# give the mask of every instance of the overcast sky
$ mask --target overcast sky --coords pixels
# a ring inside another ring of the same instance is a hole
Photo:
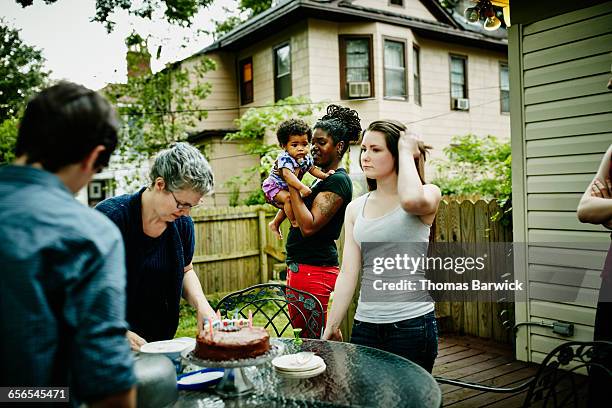
[[[46,68],[52,71],[51,77],[55,79],[67,79],[97,90],[110,82],[124,82],[126,78],[126,68],[125,55],[127,50],[123,40],[135,29],[143,37],[150,35],[149,48],[153,58],[152,67],[156,72],[167,63],[183,59],[212,43],[212,37],[197,33],[197,29],[212,30],[213,25],[212,20],[222,20],[227,14],[222,7],[235,8],[235,0],[217,0],[209,9],[205,9],[195,16],[193,25],[189,28],[174,27],[159,18],[149,21],[130,16],[125,13],[117,13],[110,19],[117,22],[112,33],[108,34],[103,24],[90,22],[95,13],[95,0],[58,0],[55,4],[47,5],[41,0],[35,0],[33,6],[23,8],[13,0],[0,0],[2,4],[1,14],[12,28],[21,29],[20,35],[24,42],[41,49],[46,60]],[[162,45],[160,59],[154,61],[158,45]]]

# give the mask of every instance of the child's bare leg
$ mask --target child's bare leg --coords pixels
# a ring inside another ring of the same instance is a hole
[[[288,191],[282,189],[274,198],[275,202],[282,205],[283,207],[276,215],[274,219],[268,225],[271,231],[280,239],[282,239],[282,235],[280,231],[280,224],[284,221],[286,214],[285,210],[288,206],[292,214],[290,203],[290,195]]]
[[[284,210],[279,210],[272,221],[268,224],[269,229],[271,230],[273,234],[277,236],[278,239],[282,239],[282,234],[280,230],[280,226],[286,217]]]
[[[290,222],[292,226],[296,227],[298,226],[295,220],[290,202],[290,195],[289,191],[285,190],[281,190],[274,198],[275,202],[283,205],[284,212]]]
[[[298,225],[293,212],[290,199],[289,199],[285,201],[284,207],[284,211],[288,219],[293,227],[297,227],[300,225]]]

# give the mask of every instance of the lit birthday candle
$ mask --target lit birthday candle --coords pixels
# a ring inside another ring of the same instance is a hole
[[[248,327],[251,328],[252,328],[252,312],[253,311],[249,310],[248,317]]]

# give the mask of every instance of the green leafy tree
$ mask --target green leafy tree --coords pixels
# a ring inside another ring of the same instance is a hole
[[[315,116],[323,107],[323,103],[313,104],[308,97],[296,97],[292,96],[277,102],[271,106],[248,109],[236,122],[239,131],[226,135],[225,140],[239,140],[244,142],[243,150],[247,153],[260,156],[260,161],[259,165],[247,169],[243,175],[234,177],[226,183],[234,193],[235,200],[231,204],[238,205],[237,199],[240,188],[255,178],[258,183],[270,172],[281,149],[276,143],[267,144],[265,140],[276,140],[275,132],[280,123],[290,118],[298,118],[312,124]],[[242,203],[248,205],[266,203],[263,194],[259,189]],[[306,174],[304,180],[307,184],[311,180],[310,174]]]
[[[14,147],[16,142],[18,130],[18,120],[15,116],[7,119],[0,123],[0,165],[9,163],[15,158],[14,151]]]
[[[4,20],[0,18],[0,160],[0,164],[6,164],[14,159],[14,146],[17,138],[18,120],[28,99],[45,85],[49,74],[44,68],[45,61],[40,50],[28,45],[20,38],[19,31],[8,26]]]
[[[239,16],[230,16],[224,20],[218,21],[214,21],[215,26],[214,31],[210,34],[212,34],[215,40],[216,40],[232,30],[239,25],[246,21]],[[232,11],[224,9],[228,13]]]
[[[223,20],[218,21],[214,21],[215,27],[213,32],[211,33],[216,40],[232,30],[249,19],[267,10],[272,7],[272,0],[238,0],[238,11],[239,15],[230,15],[233,11],[228,8],[223,8],[228,17]]]
[[[157,73],[129,78],[127,84],[113,84],[104,89],[104,93],[116,108],[124,124],[120,137],[120,142],[117,153],[113,159],[113,166],[117,168],[130,168],[137,167],[159,151],[178,141],[186,140],[190,130],[195,128],[198,121],[206,118],[207,113],[198,107],[198,102],[206,98],[211,92],[211,84],[204,79],[205,74],[215,68],[215,62],[208,58],[202,58],[188,67],[178,64],[171,65]],[[145,41],[133,34],[125,41],[130,46],[140,47],[140,53],[148,53]],[[142,181],[138,178],[122,180],[128,185]]]
[[[181,26],[191,26],[193,17],[201,8],[208,7],[214,0],[141,0],[137,2],[130,0],[96,0],[96,13],[92,20],[104,24],[109,34],[113,29],[115,24],[110,18],[111,14],[117,11],[122,10],[126,11],[131,15],[148,19],[152,19],[154,12],[164,6],[164,17],[169,23]],[[31,6],[35,0],[14,0],[23,7]],[[47,4],[57,3],[57,0],[43,0]]]
[[[454,136],[451,140],[451,144],[444,149],[447,159],[437,161],[435,165],[438,174],[432,182],[440,187],[444,196],[478,196],[484,199],[497,199],[503,212],[495,215],[494,219],[501,218],[502,222],[509,223],[511,218],[511,207],[510,200],[512,191],[511,154],[510,141],[501,141],[492,135],[482,138],[472,134],[461,136]]]
[[[239,10],[244,11],[251,12],[251,16],[253,16],[261,13],[272,7],[272,0],[240,0]]]
[[[48,77],[48,72],[44,70],[44,59],[40,50],[28,45],[20,38],[19,31],[8,26],[4,20],[0,18],[0,122],[16,115],[25,104],[29,97],[41,89]]]

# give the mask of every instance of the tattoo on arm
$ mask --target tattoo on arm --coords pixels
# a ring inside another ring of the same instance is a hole
[[[341,198],[335,194],[324,194],[321,201],[318,206],[322,215],[326,217],[330,217],[334,215],[342,201],[342,198]]]
[[[342,206],[344,199],[335,193],[327,191],[317,194],[311,209],[312,219],[312,225],[309,225],[307,229],[301,228],[302,232],[307,231],[308,235],[315,233],[327,224],[334,216]]]

